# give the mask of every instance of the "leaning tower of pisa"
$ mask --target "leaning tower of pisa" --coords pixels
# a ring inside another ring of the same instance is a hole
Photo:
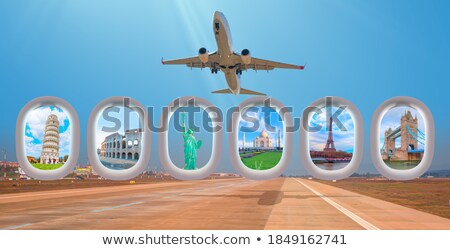
[[[42,145],[42,149],[41,154],[40,163],[47,164],[54,164],[59,162],[59,123],[58,118],[55,114],[50,114],[47,119],[45,129],[44,139]]]

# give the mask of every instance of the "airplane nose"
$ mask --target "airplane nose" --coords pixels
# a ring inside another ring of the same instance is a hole
[[[219,11],[215,11],[214,15],[214,19],[221,19],[221,18],[223,14]]]

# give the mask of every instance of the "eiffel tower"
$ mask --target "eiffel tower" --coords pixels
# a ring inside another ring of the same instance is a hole
[[[324,147],[323,151],[334,152],[336,151],[334,144],[332,130],[332,125],[333,121],[331,116],[330,118],[330,122],[328,136],[327,142],[325,148]]]

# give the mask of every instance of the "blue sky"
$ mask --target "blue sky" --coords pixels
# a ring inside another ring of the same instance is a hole
[[[249,117],[245,120],[241,118],[239,125],[238,142],[238,147],[242,149],[243,141],[243,135],[245,132],[245,143],[246,147],[253,147],[253,142],[256,137],[260,136],[261,132],[264,131],[272,138],[273,147],[277,146],[278,130],[281,130],[281,135],[282,147],[284,140],[283,123],[279,115],[273,108],[263,107],[255,107],[248,110],[244,117]],[[259,123],[253,123],[253,119],[257,119]]]
[[[376,108],[385,100],[400,95],[412,96],[424,102],[432,112],[435,120],[436,137],[435,152],[432,169],[449,169],[450,155],[448,149],[450,117],[444,104],[450,90],[450,60],[450,37],[448,31],[450,20],[448,1],[356,1],[176,1],[60,0],[38,1],[0,1],[0,79],[2,112],[0,126],[0,148],[6,148],[9,160],[15,160],[15,123],[20,109],[30,100],[40,96],[52,95],[65,99],[73,105],[79,115],[81,127],[81,143],[79,163],[87,163],[86,131],[89,114],[97,103],[111,96],[131,96],[147,106],[155,106],[157,111],[155,121],[159,121],[160,108],[180,96],[195,95],[206,99],[223,109],[239,104],[249,96],[213,95],[211,91],[227,87],[223,74],[213,75],[206,70],[194,70],[181,66],[164,66],[160,64],[161,57],[168,59],[195,55],[201,46],[213,51],[216,47],[212,31],[212,15],[215,10],[221,10],[228,19],[236,52],[248,47],[254,57],[307,65],[305,71],[289,70],[278,70],[270,72],[244,72],[241,79],[243,87],[265,93],[294,108],[293,116],[299,117],[310,103],[325,96],[340,96],[354,103],[360,110],[364,121],[365,139],[363,160],[358,172],[376,172],[371,162],[369,136],[371,118]],[[223,156],[218,171],[232,171],[228,155],[227,135],[222,146]],[[306,173],[297,154],[294,155],[287,173]],[[151,165],[160,166],[157,153],[157,134],[152,139]],[[294,135],[294,152],[299,152],[299,132]]]
[[[25,142],[26,152],[27,156],[40,157],[45,130],[45,127],[47,119],[50,114],[54,114],[58,117],[59,125],[59,153],[60,157],[64,157],[66,155],[70,155],[70,145],[71,133],[69,117],[67,115],[63,110],[57,107],[53,106],[44,106],[33,110],[30,112],[26,118],[25,123]]]
[[[135,129],[141,128],[139,124],[139,115],[135,112],[128,108],[118,106],[118,107],[114,106],[114,109],[109,108],[105,110],[105,115],[110,117],[115,118],[120,121],[120,125],[115,132],[108,132],[107,133],[108,129],[112,129],[116,125],[114,122],[108,121],[104,119],[103,115],[100,115],[96,125],[96,134],[95,138],[96,144],[96,148],[100,148],[102,143],[106,137],[117,132],[122,135],[126,134],[125,133],[125,129]],[[125,118],[124,110],[126,109],[129,113],[129,117],[128,126],[130,127],[126,128],[125,121],[124,123]]]
[[[344,128],[340,129],[335,121],[333,121],[332,128],[333,135],[333,139],[336,150],[341,151],[349,152],[353,152],[353,149],[355,141],[354,132],[355,132],[353,120],[349,112],[344,109],[337,117],[342,124]],[[322,107],[321,111],[322,111],[321,115],[316,113],[312,115],[310,122],[310,126],[313,127],[320,125],[321,127],[320,131],[314,132],[310,132],[309,137],[309,144],[310,150],[318,151],[322,151],[326,144],[328,137],[329,129],[327,126],[327,120],[326,109]],[[339,109],[334,107],[330,110],[334,113]]]

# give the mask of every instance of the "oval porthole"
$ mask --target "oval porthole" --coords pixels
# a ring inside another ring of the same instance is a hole
[[[248,168],[262,171],[271,169],[276,166],[279,162],[283,153],[284,129],[282,121],[278,113],[271,107],[257,106],[243,110],[239,124],[238,141],[238,145],[239,155],[243,164]]]
[[[77,162],[79,147],[79,123],[77,113],[70,104],[61,98],[47,96],[35,99],[26,104],[20,112],[17,120],[16,133],[16,153],[19,164],[23,171],[22,178],[30,177],[42,180],[53,180],[62,178],[72,172]]]
[[[427,171],[431,164],[434,147],[434,123],[432,115],[428,108],[420,101],[411,97],[396,97],[386,101],[378,107],[372,119],[371,130],[371,154],[373,163],[379,172],[384,176],[390,179],[399,180],[409,180],[419,177]]]
[[[302,125],[300,129],[301,143],[300,147],[301,155],[301,160],[307,171],[314,177],[326,180],[336,180],[346,178],[356,171],[362,159],[363,145],[363,125],[361,116],[359,110],[350,102],[342,98],[336,97],[327,97],[318,100],[311,104],[302,117]]]
[[[243,176],[250,179],[263,180],[275,178],[281,175],[287,167],[291,158],[292,142],[292,132],[286,128],[292,128],[292,119],[290,114],[281,102],[275,99],[266,97],[253,97],[243,102],[238,106],[238,110],[232,113],[231,120],[231,133],[229,137],[229,149],[232,163],[237,172]]]
[[[206,125],[211,124],[211,119],[206,111],[197,107],[182,107],[177,109],[171,117],[168,128],[169,154],[171,160],[178,168],[186,170],[197,170],[203,168],[207,163],[211,157],[212,149],[212,133],[208,133]]]
[[[206,178],[213,173],[220,160],[221,155],[222,135],[222,116],[219,110],[208,101],[198,97],[188,97],[177,98],[167,106],[163,111],[160,122],[160,130],[158,141],[160,160],[166,171],[175,178],[183,180],[194,180]],[[187,121],[191,121],[203,117],[201,124],[196,129]],[[174,152],[177,156],[174,163],[171,158],[170,151]],[[174,127],[168,128],[172,117],[174,117]],[[169,143],[169,131],[175,135]],[[189,112],[194,110],[189,110],[201,108],[202,112]],[[208,137],[208,133],[212,134],[212,140],[204,140]],[[211,155],[207,161],[207,155]],[[174,148],[169,149],[169,145]],[[196,131],[198,129],[203,131]]]
[[[127,97],[111,97],[98,104],[91,113],[89,120],[88,135],[88,157],[95,171],[103,177],[114,180],[125,180],[133,178],[143,172],[146,168],[150,157],[151,141],[151,135],[145,128],[145,122],[147,122],[147,116],[144,106],[137,101]]]
[[[326,108],[322,108],[318,113],[313,114],[309,122],[309,127],[320,127],[317,131],[309,133],[309,152],[311,159],[316,166],[324,170],[332,171],[344,168],[351,162],[353,155],[355,140],[355,129],[353,119],[349,112],[344,109],[334,121],[332,116],[327,116]],[[338,111],[338,107],[331,107],[331,113],[334,113]]]

